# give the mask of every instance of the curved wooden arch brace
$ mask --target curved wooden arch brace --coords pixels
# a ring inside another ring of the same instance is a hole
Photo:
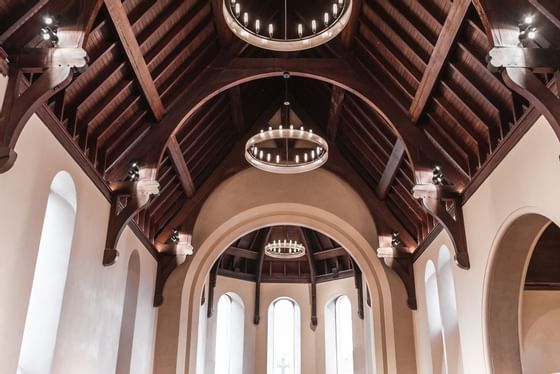
[[[147,205],[152,195],[157,195],[159,192],[159,183],[155,180],[156,172],[155,168],[141,168],[139,171],[139,177],[137,181],[127,182],[122,182],[112,185],[113,189],[110,214],[105,247],[103,255],[103,266],[109,266],[115,264],[118,259],[119,254],[116,245],[124,229],[139,211]],[[127,198],[127,204],[122,209],[122,197]]]
[[[448,233],[452,241],[455,252],[455,263],[461,268],[466,270],[470,268],[465,229],[459,195],[454,192],[449,190],[446,186],[442,186],[431,183],[413,186],[413,196],[417,199],[421,199],[423,209],[436,219]],[[454,201],[455,214],[454,218],[447,210],[445,204],[446,199]]]
[[[407,305],[412,310],[417,310],[417,304],[413,266],[412,255],[403,253],[399,248],[390,247],[393,253],[391,254],[381,254],[378,249],[378,257],[382,258],[384,265],[395,272],[403,282],[407,295]]]
[[[437,163],[441,165],[458,191],[463,189],[469,177],[463,173],[438,150],[432,144],[423,130],[412,123],[403,108],[399,107],[385,91],[381,84],[361,73],[358,68],[340,59],[297,59],[283,58],[279,59],[237,58],[223,64],[208,67],[190,86],[195,89],[184,91],[170,108],[168,113],[159,124],[154,126],[145,138],[149,140],[149,144],[142,142],[138,144],[124,157],[108,168],[106,178],[113,181],[121,179],[125,175],[126,165],[132,160],[140,160],[147,166],[158,167],[168,141],[188,118],[207,101],[228,89],[250,81],[283,75],[286,71],[293,75],[320,80],[342,88],[358,96],[383,117],[405,144],[408,155],[414,167],[416,181],[421,184],[431,180],[433,164]]]

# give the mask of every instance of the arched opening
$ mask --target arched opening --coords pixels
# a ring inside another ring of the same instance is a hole
[[[244,334],[244,323],[245,311],[243,303],[238,295],[231,293],[226,293],[220,297],[217,304],[216,323],[216,328],[214,370],[214,374],[243,374]]]
[[[441,321],[445,346],[445,351],[447,367],[449,373],[455,373],[459,374],[463,372],[462,357],[457,311],[455,288],[455,284],[453,274],[453,263],[450,250],[447,246],[442,246],[439,251],[437,267],[437,283],[439,294],[439,301]]]
[[[18,365],[18,374],[29,374],[50,372],[54,353],[70,257],[76,214],[77,202],[75,186],[72,178],[68,172],[61,171],[54,178],[51,185],[47,203],[29,302]]]
[[[164,290],[164,302],[159,312],[160,317],[165,314],[166,318],[159,318],[155,368],[176,366],[178,372],[195,371],[198,346],[197,326],[201,317],[199,303],[210,269],[225,249],[236,239],[259,228],[275,225],[294,225],[312,229],[334,239],[346,249],[360,268],[371,293],[372,308],[367,310],[371,315],[375,355],[375,371],[379,373],[403,370],[415,371],[414,350],[411,314],[406,305],[405,289],[396,276],[388,277],[385,269],[375,254],[378,243],[375,226],[367,207],[351,187],[330,173],[320,169],[312,172],[281,178],[252,169],[247,169],[222,183],[207,200],[196,223],[193,235],[194,255],[170,276]],[[326,187],[309,191],[309,183]],[[176,344],[172,351],[177,353],[177,357],[168,353],[170,343]],[[244,192],[243,196],[238,193],[240,187]],[[333,200],[332,196],[344,197]],[[292,201],[286,202],[287,195]],[[165,352],[159,353],[166,346]]]
[[[485,329],[487,344],[487,355],[489,362],[489,371],[493,373],[523,373],[522,356],[521,348],[523,341],[520,332],[522,324],[522,309],[523,291],[527,270],[531,256],[539,238],[551,221],[544,216],[536,213],[528,213],[511,219],[507,224],[496,240],[496,246],[493,250],[492,258],[487,274],[485,288]]]
[[[300,334],[301,326],[301,315],[299,305],[293,300],[286,297],[282,297],[272,302],[268,309],[268,324],[267,367],[267,374],[301,374],[301,338]]]
[[[353,343],[352,309],[350,300],[346,295],[341,295],[327,303],[325,310],[325,322],[326,374],[354,374]]]
[[[128,263],[128,267],[125,292],[118,349],[116,374],[127,374],[131,372],[131,363],[134,335],[138,296],[140,275],[140,259],[136,249],[131,255]]]
[[[438,287],[437,276],[435,266],[431,260],[427,262],[425,270],[425,281],[426,299],[428,323],[429,330],[432,361],[432,369],[434,373],[447,373],[445,354],[445,346],[443,336],[443,329],[440,302],[440,297]]]

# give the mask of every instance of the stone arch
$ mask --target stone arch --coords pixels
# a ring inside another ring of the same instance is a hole
[[[164,302],[160,309],[158,324],[155,370],[162,373],[193,372],[196,360],[197,345],[196,328],[199,317],[199,308],[195,300],[199,300],[210,268],[226,247],[237,238],[253,230],[270,225],[281,224],[299,225],[313,229],[331,237],[345,247],[359,265],[372,293],[372,313],[377,373],[400,372],[415,372],[414,351],[411,314],[404,301],[405,291],[397,276],[383,267],[375,252],[378,245],[376,229],[367,207],[354,190],[339,178],[321,169],[300,175],[280,176],[252,169],[248,169],[223,182],[210,197],[202,209],[193,233],[194,255],[186,260],[170,277],[164,291]]]
[[[497,235],[491,253],[491,257],[486,270],[483,303],[485,346],[488,368],[489,373],[522,373],[520,325],[521,300],[527,267],[536,244],[542,233],[552,220],[546,215],[536,209],[521,209],[510,216],[502,226]]]

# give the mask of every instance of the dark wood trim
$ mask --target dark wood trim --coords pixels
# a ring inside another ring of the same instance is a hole
[[[255,325],[258,325],[260,321],[260,295],[263,269],[265,254],[264,248],[264,244],[268,242],[272,230],[269,227],[266,234],[264,237],[264,239],[260,249],[257,268],[257,277],[255,287],[255,299],[254,316],[253,321]]]
[[[405,154],[405,146],[401,139],[397,139],[385,168],[377,186],[376,191],[377,196],[382,200],[384,200],[391,186],[393,181],[397,174],[400,169],[400,166]]]
[[[331,95],[329,113],[327,123],[327,129],[326,131],[328,139],[332,142],[336,141],[336,135],[337,133],[344,101],[345,90],[337,86],[333,86],[331,91]]]
[[[243,110],[243,105],[240,86],[236,86],[228,90],[228,94],[230,99],[231,109],[232,123],[235,129],[238,134],[243,134],[245,131],[245,122]]]
[[[311,328],[314,330],[317,326],[318,322],[317,309],[317,293],[316,274],[315,263],[312,256],[309,245],[310,243],[304,230],[299,226],[299,232],[303,242],[303,244],[307,250],[305,251],[305,255],[307,259],[310,271],[311,291]]]
[[[419,86],[417,90],[409,111],[412,122],[416,123],[422,114],[444,65],[447,60],[454,42],[458,35],[464,19],[472,0],[454,0],[444,24],[440,32],[438,39],[429,59],[426,70],[423,75]]]
[[[560,283],[554,283],[534,282],[525,282],[524,289],[526,291],[560,291]]]
[[[39,0],[34,4],[30,6],[27,10],[0,35],[0,44],[3,44],[18,30],[30,19],[38,13],[50,0]]]
[[[7,76],[8,74],[8,55],[4,49],[0,45],[0,74],[4,76]]]
[[[560,6],[557,0],[529,0],[529,3],[532,5],[541,13],[552,23],[560,30]]]
[[[214,302],[214,293],[217,282],[218,269],[219,267],[218,262],[216,262],[210,271],[209,279],[208,296],[207,314],[207,318],[211,318],[213,316]]]
[[[432,243],[442,231],[443,229],[442,225],[438,224],[430,231],[430,232],[426,238],[420,243],[414,252],[412,256],[412,262],[415,262],[424,252]]]
[[[362,274],[361,270],[355,261],[352,261],[353,265],[354,274],[355,286],[357,293],[358,306],[357,311],[359,318],[363,320],[364,318],[364,310],[363,283]]]
[[[104,0],[105,4],[118,36],[134,72],[145,98],[148,103],[155,118],[158,122],[162,119],[165,113],[165,108],[146,63],[123,5],[120,0]]]
[[[335,247],[335,248],[318,251],[314,251],[313,253],[313,257],[315,261],[319,261],[335,257],[342,256],[346,255],[347,254],[346,250],[342,247]]]
[[[187,198],[191,198],[195,194],[196,190],[192,179],[191,174],[188,168],[181,149],[177,140],[174,135],[170,140],[167,145],[168,149],[171,159],[172,163],[187,197]]]
[[[259,257],[259,252],[257,252],[250,250],[231,246],[225,251],[229,254],[243,258],[254,260],[257,260]]]

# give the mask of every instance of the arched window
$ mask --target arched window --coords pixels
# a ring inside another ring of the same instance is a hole
[[[301,370],[300,333],[300,309],[298,304],[293,300],[286,298],[280,298],[271,303],[268,312],[268,343],[267,352],[268,374],[300,374]]]
[[[353,363],[353,348],[352,325],[352,313],[350,299],[346,296],[340,296],[327,303],[325,310],[325,320],[326,374],[354,374]]]
[[[445,347],[445,353],[446,365],[450,373],[455,373],[459,374],[463,372],[462,356],[461,352],[459,328],[458,324],[457,311],[454,280],[452,267],[453,263],[449,249],[445,245],[440,248],[438,259],[437,282],[439,293],[439,301],[440,311]]]
[[[116,374],[127,374],[131,372],[131,363],[133,342],[135,325],[140,275],[140,260],[137,251],[133,251],[129,259],[124,300],[118,350]]]
[[[221,296],[218,301],[217,310],[216,344],[215,359],[215,374],[243,374],[243,360],[244,328],[244,307],[242,302],[238,295],[232,293],[228,293]]]
[[[49,373],[51,367],[54,353],[70,256],[74,229],[77,203],[75,187],[72,178],[68,173],[63,171],[58,173],[53,180],[50,188],[37,257],[34,275],[23,335],[18,365],[18,373],[26,374],[31,373]]]
[[[439,294],[435,267],[432,261],[428,261],[425,271],[425,284],[427,312],[429,332],[431,343],[432,365],[434,374],[447,373],[447,370],[445,361],[445,349],[443,337],[443,333],[439,301]]]

